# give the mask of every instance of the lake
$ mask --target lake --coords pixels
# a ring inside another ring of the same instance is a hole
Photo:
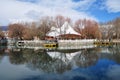
[[[86,49],[78,49],[60,50],[51,50],[33,49],[19,48],[8,46],[1,46],[0,49],[0,80],[119,80],[120,78],[120,45],[113,45],[115,46],[107,47],[97,47]]]

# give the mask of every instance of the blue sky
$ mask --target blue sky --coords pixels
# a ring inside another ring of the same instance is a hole
[[[0,25],[7,25],[11,23],[17,22],[21,22],[23,21],[28,22],[35,21],[39,20],[42,16],[53,16],[53,17],[57,15],[63,15],[63,16],[71,18],[73,21],[73,22],[79,19],[83,19],[85,18],[94,20],[98,22],[104,22],[112,20],[116,18],[116,17],[120,17],[120,0],[0,0]]]

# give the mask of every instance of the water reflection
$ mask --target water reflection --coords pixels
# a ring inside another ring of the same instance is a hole
[[[79,54],[75,55],[73,59],[75,62],[77,66],[82,67],[87,67],[93,65],[97,62],[99,56],[96,54],[99,52],[95,51],[97,52],[93,52],[91,48],[90,50],[84,49],[86,50],[82,50],[81,53],[82,54]]]
[[[110,79],[108,80],[119,79],[120,77],[120,64],[119,66],[120,60],[120,45],[115,45],[117,46],[109,47],[100,47],[88,49],[76,50],[65,50],[67,51],[60,50],[56,50],[50,51],[38,49],[34,50],[34,49],[21,49],[13,47],[14,48],[5,47],[1,47],[0,50],[0,66],[2,66],[0,70],[4,70],[7,68],[11,69],[12,71],[12,67],[9,66],[14,66],[14,70],[15,68],[16,72],[20,72],[18,71],[21,70],[25,73],[18,73],[20,74],[16,76],[15,80],[17,79],[20,80],[66,80],[103,80]],[[0,77],[3,75],[3,72],[0,72]],[[7,72],[7,71],[5,72],[11,74],[11,71]],[[8,66],[4,67],[2,67],[6,64]],[[0,79],[4,79],[5,78],[1,78]],[[15,73],[12,74],[15,75]],[[5,76],[8,77],[8,75]],[[19,70],[18,68],[19,66]],[[27,72],[27,76],[26,74]],[[12,77],[11,79],[13,79]],[[5,59],[6,58],[8,59]]]
[[[26,60],[23,56],[24,56],[22,52],[22,49],[19,49],[14,51],[12,50],[9,54],[10,63],[13,64],[17,65],[18,64],[24,64]]]

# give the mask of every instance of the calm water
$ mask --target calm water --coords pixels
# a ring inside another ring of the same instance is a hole
[[[120,78],[120,45],[116,45],[118,46],[110,47],[102,47],[89,49],[75,50],[56,50],[50,51],[34,49],[20,49],[9,47],[0,47],[0,80],[119,80]]]

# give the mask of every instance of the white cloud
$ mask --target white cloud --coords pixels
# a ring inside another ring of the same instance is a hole
[[[37,0],[36,2],[34,1],[34,3],[28,2],[28,0],[1,0],[0,3],[0,17],[1,21],[0,19],[0,24],[4,25],[9,23],[11,22],[18,21],[16,22],[21,21],[30,21],[39,19],[42,16],[55,16],[59,14],[63,15],[64,16],[69,17],[73,20],[76,20],[80,18],[85,18],[97,20],[96,18],[87,12],[85,11],[87,9],[97,0],[83,0],[78,2],[74,2],[71,0]],[[30,0],[32,1],[34,0],[32,0]],[[84,10],[82,9],[86,9]],[[76,10],[77,9],[79,10]]]
[[[108,12],[120,12],[120,0],[106,0],[105,5],[106,7]]]
[[[30,7],[28,3],[27,4],[23,3],[13,0],[3,0],[1,1],[0,2],[0,10],[1,10],[0,14],[0,18],[1,18],[0,22],[4,20],[3,25],[8,23],[12,20],[23,20],[24,19],[29,20],[28,16],[27,18],[25,14],[25,12],[26,14],[29,10],[34,9],[35,5],[33,8],[32,4]]]

